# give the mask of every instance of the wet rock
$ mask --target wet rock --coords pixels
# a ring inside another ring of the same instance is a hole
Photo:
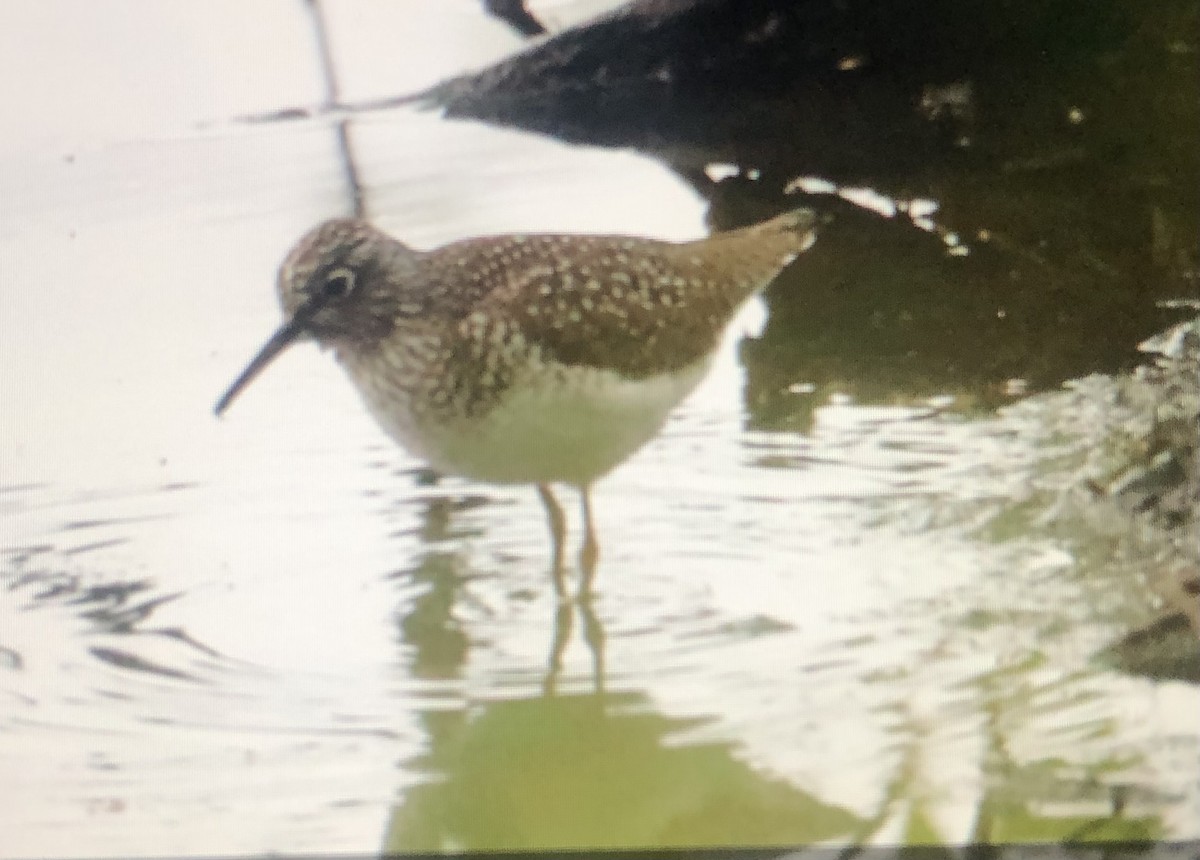
[[[1144,574],[1151,602],[1158,606],[1153,618],[1115,643],[1104,656],[1126,671],[1158,679],[1175,679],[1200,683],[1200,319],[1176,327],[1145,345],[1156,360],[1139,371],[1130,382],[1131,390],[1143,395],[1149,421],[1129,425],[1124,438],[1114,437],[1109,474],[1092,485],[1100,498],[1116,507],[1142,528],[1142,538],[1148,548]]]

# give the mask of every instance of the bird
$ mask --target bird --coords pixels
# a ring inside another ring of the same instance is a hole
[[[545,509],[552,542],[554,583],[561,597],[566,593],[564,566],[565,515],[550,485],[565,484],[579,489],[584,532],[579,556],[583,591],[590,593],[599,552],[590,496],[592,485],[656,436],[672,410],[703,380],[724,333],[741,306],[764,288],[815,241],[816,219],[811,209],[796,209],[753,225],[679,243],[625,235],[515,234],[469,238],[429,250],[416,250],[360,218],[335,218],[316,225],[293,246],[278,269],[277,290],[284,321],[222,395],[214,408],[218,417],[272,361],[294,343],[310,339],[333,353],[359,392],[368,412],[395,442],[439,472],[492,484],[534,484]]]

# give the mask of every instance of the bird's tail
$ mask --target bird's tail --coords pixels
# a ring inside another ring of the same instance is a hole
[[[716,245],[735,279],[743,285],[754,284],[753,290],[763,287],[781,270],[810,248],[816,240],[817,217],[811,209],[798,208],[762,222],[740,229],[714,235],[709,241]]]
[[[812,210],[805,208],[798,208],[746,228],[743,231],[749,233],[767,234],[776,233],[788,236],[799,245],[797,254],[809,249],[816,240],[817,217]]]

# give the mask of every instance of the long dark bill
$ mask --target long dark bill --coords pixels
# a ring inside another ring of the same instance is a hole
[[[213,411],[219,418],[241,391],[247,386],[283,351],[305,333],[305,327],[309,315],[298,314],[278,329],[254,357],[218,401]]]

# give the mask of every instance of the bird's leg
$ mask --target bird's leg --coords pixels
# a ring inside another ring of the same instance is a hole
[[[604,653],[606,636],[604,628],[593,608],[591,591],[584,591],[579,597],[577,603],[583,624],[583,636],[593,659],[593,685],[595,694],[603,694],[605,690],[605,666]]]
[[[546,510],[548,523],[552,540],[552,575],[554,579],[556,591],[560,599],[566,599],[565,571],[563,562],[566,528],[564,512],[553,494],[549,485],[544,483],[537,483],[537,489],[542,502]]]
[[[590,487],[586,485],[580,487],[583,519],[585,533],[580,553],[580,564],[582,571],[582,594],[590,596],[592,584],[599,556],[599,546],[595,531],[590,500]]]
[[[543,680],[543,693],[547,696],[554,696],[557,692],[557,686],[562,667],[562,661],[572,633],[575,607],[573,603],[564,599],[559,601],[555,611],[554,634],[548,664],[547,672]]]

